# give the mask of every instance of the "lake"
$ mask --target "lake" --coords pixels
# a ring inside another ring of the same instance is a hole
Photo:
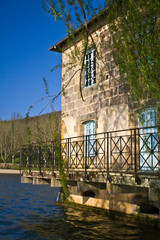
[[[160,238],[160,230],[149,227],[143,226],[139,224],[127,224],[101,213],[89,209],[81,210],[69,207],[67,208],[53,204],[56,200],[58,192],[58,189],[52,188],[48,185],[43,185],[21,184],[20,179],[20,175],[10,175],[0,174],[0,239],[7,240],[37,239],[42,240],[50,239],[61,240],[105,240],[132,240],[152,240],[150,239],[159,240]]]

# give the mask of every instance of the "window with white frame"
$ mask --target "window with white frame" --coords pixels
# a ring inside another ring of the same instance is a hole
[[[139,128],[140,126],[139,133],[139,144],[140,164],[140,169],[143,171],[156,171],[159,169],[158,162],[159,164],[158,157],[158,130],[156,126],[157,124],[157,109],[155,108],[150,108],[145,110],[139,114]]]
[[[84,127],[85,143],[85,148],[86,150],[85,155],[90,156],[94,156],[95,152],[95,121],[89,121],[84,123]]]
[[[96,84],[96,51],[93,47],[92,49],[88,50],[86,54],[84,64],[85,68],[84,73],[84,86],[85,88]]]

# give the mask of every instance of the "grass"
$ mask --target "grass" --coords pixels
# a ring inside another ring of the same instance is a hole
[[[10,163],[8,163],[6,167],[5,167],[3,163],[0,163],[0,169],[8,169],[19,170],[19,164],[15,164],[13,165]]]

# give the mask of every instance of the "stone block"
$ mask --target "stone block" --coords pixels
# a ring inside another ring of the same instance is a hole
[[[116,81],[116,80],[112,78],[110,81],[110,87],[114,87],[118,85],[119,85],[118,81]]]
[[[74,127],[74,133],[78,133],[78,129],[79,129],[77,125],[75,126]]]
[[[106,64],[105,64],[108,72],[109,71],[111,70],[111,62],[109,61],[110,62],[106,62]]]
[[[100,102],[100,108],[110,107],[109,106],[109,99],[106,99]]]
[[[65,96],[61,98],[65,99],[64,100],[64,103],[69,103],[71,99],[69,98],[71,97]]]
[[[105,46],[103,46],[103,53],[110,53],[111,52],[109,47],[107,43],[107,41]]]
[[[127,203],[125,202],[111,201],[103,199],[88,197],[86,197],[78,195],[71,194],[71,198],[75,203],[88,205],[89,206],[101,208],[114,211],[120,212],[128,214],[134,214],[139,212],[139,206],[138,206],[135,204]]]
[[[79,90],[79,85],[75,85],[74,88],[74,92],[78,92]]]
[[[90,111],[92,112],[100,110],[99,109],[99,104],[100,106],[99,101],[97,101],[97,102],[93,104],[90,106]],[[87,110],[87,112],[88,112],[88,111]]]
[[[93,102],[98,102],[99,98],[98,100],[98,94],[94,94],[96,95],[93,95]]]
[[[41,179],[43,178],[33,177],[33,185],[45,185],[50,183],[46,180],[48,179],[43,179],[45,178]]]
[[[148,199],[151,201],[160,201],[160,190],[150,187],[148,190]]]
[[[21,183],[32,183],[33,182],[32,178],[27,177],[23,176],[21,176]]]
[[[72,94],[74,90],[74,89],[75,88],[71,87],[67,89],[68,94]]]
[[[107,79],[106,80],[98,84],[98,91],[102,91],[106,90],[110,88],[110,81],[111,80]]]
[[[115,70],[115,77],[118,78],[120,77],[119,69],[117,68],[113,69]]]
[[[109,34],[109,33],[108,29],[103,28],[101,33],[100,34],[100,39],[102,40],[107,38]]]
[[[77,100],[78,96],[78,94],[77,93],[73,93],[71,97],[71,100],[75,102]]]
[[[121,102],[125,104],[129,103],[128,102],[128,95],[127,94],[123,94],[121,97]]]
[[[85,98],[85,104],[89,104],[90,105],[93,101],[92,96],[87,96],[89,97]]]
[[[77,109],[75,109],[70,112],[70,116],[75,117],[77,114]]]
[[[110,90],[108,90],[104,92],[104,98],[108,98],[112,96],[112,95]]]
[[[87,112],[87,107],[82,107],[78,109],[78,114],[79,116],[83,114],[86,114]]]
[[[56,178],[51,178],[51,187],[62,187],[62,186],[59,180],[54,179]]]
[[[63,112],[67,110],[66,105],[62,105],[62,112]]]
[[[110,79],[112,79],[117,80],[115,78],[115,70],[113,69],[109,71]],[[118,81],[116,81],[116,82],[117,82]],[[116,83],[116,85],[117,85],[117,84]]]
[[[83,99],[77,99],[75,103],[75,107],[78,109],[81,107],[83,107],[84,103],[82,100]]]
[[[127,93],[128,92],[127,87],[127,85],[123,84],[124,85],[120,85],[119,88],[119,94]]]
[[[110,52],[106,54],[105,57],[105,62],[111,61],[112,59],[112,54]]]
[[[99,101],[102,101],[104,98],[104,92],[100,92],[99,95]]]
[[[128,119],[129,127],[133,128],[138,126],[138,117],[136,113],[131,113],[128,115]]]
[[[138,107],[138,103],[137,106],[133,103],[131,102],[128,103],[128,108],[129,112],[134,113],[134,112]],[[130,100],[129,99],[129,101],[130,101]]]
[[[112,61],[111,62],[111,69],[114,69],[116,66],[116,64],[114,60]]]
[[[107,194],[111,194],[112,192],[112,186],[110,182],[108,180],[106,183],[106,192]]]
[[[97,114],[94,110],[94,112],[91,112],[87,114],[83,114],[83,116],[81,113],[80,117],[80,121],[83,121],[81,122],[86,121],[87,121],[91,119],[97,119]]]
[[[110,106],[117,105],[121,104],[121,97],[119,96],[114,96],[116,97],[112,97],[110,100]]]
[[[68,105],[68,110],[71,110],[75,108],[75,103],[74,102],[70,102]]]
[[[113,90],[113,95],[118,95],[119,91],[118,93],[118,87],[114,87]]]

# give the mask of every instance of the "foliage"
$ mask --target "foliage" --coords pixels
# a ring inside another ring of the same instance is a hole
[[[12,164],[16,163],[19,158],[20,153],[20,149],[22,145],[37,143],[45,142],[46,143],[50,141],[53,141],[53,133],[60,135],[60,112],[55,113],[47,114],[38,117],[29,117],[26,119],[20,119],[8,121],[0,121],[0,160],[4,162],[5,164],[9,163],[12,158]]]
[[[71,47],[71,51],[69,55],[70,60],[66,65],[62,64],[63,68],[67,69],[63,75],[62,84],[65,77],[71,69],[75,69],[80,75],[80,81],[79,86],[82,99],[84,100],[82,92],[82,75],[85,68],[84,59],[87,50],[91,45],[95,46],[98,58],[102,60],[105,67],[110,75],[112,75],[102,58],[103,47],[108,44],[112,52],[117,66],[118,66],[121,78],[120,80],[127,83],[128,91],[132,101],[137,101],[140,108],[150,105],[158,105],[158,122],[160,122],[160,78],[160,43],[159,45],[160,33],[159,25],[160,17],[160,0],[110,0],[102,1],[80,0],[57,0],[43,0],[42,5],[46,12],[53,16],[56,21],[61,20],[64,22],[68,36],[67,40],[67,44]],[[109,30],[109,34],[110,38],[108,42],[102,41],[98,47],[94,41],[91,31],[89,32],[87,21],[95,16],[97,14],[99,24],[105,17]],[[79,39],[83,43],[80,50],[77,48],[77,31]],[[69,85],[70,80],[65,86],[63,83],[63,93],[65,92],[65,88]],[[77,63],[81,65],[80,69],[77,69]],[[79,30],[75,30],[78,26]],[[101,13],[100,10],[104,10]]]
[[[67,0],[68,1],[61,0],[55,1],[57,0],[42,0],[42,6],[45,11],[49,14],[53,16],[56,21],[61,20],[66,27],[66,31],[68,36],[67,41],[67,46],[73,47],[68,57],[69,61],[65,64],[63,62],[61,66],[66,69],[62,79],[62,92],[65,96],[65,90],[75,75],[78,73],[80,74],[80,82],[79,86],[82,99],[84,99],[82,92],[82,82],[83,70],[85,67],[84,60],[86,52],[89,47],[89,43],[88,39],[90,34],[88,30],[87,21],[88,20],[96,15],[99,11],[103,9],[102,5],[104,5],[105,1],[79,0],[71,0],[73,1]],[[79,32],[79,38],[82,42],[81,50],[77,47],[77,43],[76,34],[77,32],[76,28],[82,27],[83,23],[84,25]],[[76,69],[67,84],[63,84],[65,77],[72,69]],[[77,70],[77,63],[81,65]],[[95,44],[93,41],[91,45]],[[95,4],[96,1],[96,6]]]
[[[60,176],[60,181],[62,185],[62,188],[64,196],[64,201],[67,201],[70,195],[69,188],[68,188],[66,176],[64,170],[64,160],[61,153],[61,138],[57,135],[54,134],[54,144],[56,155],[56,156],[58,163],[58,168]]]
[[[112,38],[112,42],[110,45],[117,65],[118,65],[121,77],[125,76],[126,81],[128,84],[130,92],[128,93],[132,94],[133,98],[137,100],[140,105],[144,104],[144,107],[147,106],[149,100],[152,99],[152,104],[154,105],[156,101],[160,102],[160,41],[160,1],[156,0],[140,0],[136,1],[130,0],[121,1],[115,0],[109,8],[107,12],[108,13],[106,17],[110,30]]]

